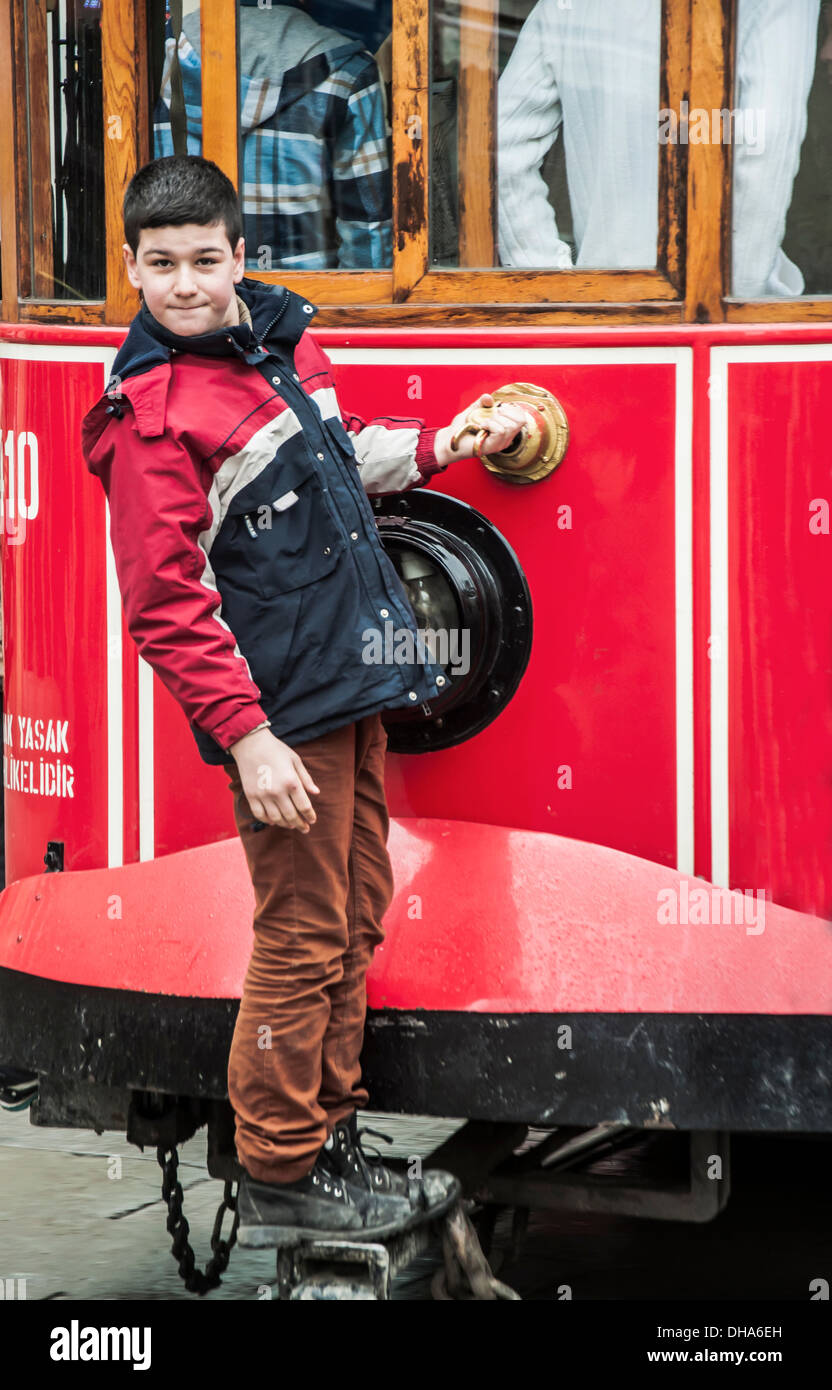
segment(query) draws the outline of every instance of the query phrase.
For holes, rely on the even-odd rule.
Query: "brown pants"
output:
[[[256,833],[250,828],[253,818],[234,763],[224,764],[234,796],[234,816],[247,858],[255,894],[254,942],[229,1058],[228,1089],[236,1120],[236,1144],[240,1164],[257,1180],[289,1183],[307,1174],[335,1123],[369,1102],[359,1066],[366,1014],[365,977],[376,945],[385,938],[381,923],[393,897],[393,877],[387,846],[389,823],[384,782],[387,735],[379,712],[294,747],[321,793],[309,793],[317,818],[308,833],[270,826]]]

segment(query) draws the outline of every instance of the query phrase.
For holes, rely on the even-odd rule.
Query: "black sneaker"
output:
[[[419,1219],[431,1218],[445,1212],[460,1195],[461,1185],[456,1177],[442,1170],[429,1170],[417,1180],[395,1172],[384,1165],[379,1155],[369,1159],[362,1146],[362,1136],[368,1133],[392,1143],[389,1136],[366,1126],[358,1132],[356,1112],[352,1111],[347,1120],[337,1122],[332,1134],[333,1144],[331,1149],[321,1148],[318,1161],[336,1178],[374,1194],[390,1195],[407,1200],[414,1212],[419,1213]]]
[[[393,1195],[375,1195],[340,1179],[322,1165],[319,1159],[308,1174],[292,1183],[270,1183],[254,1179],[244,1170],[238,1193],[238,1243],[244,1247],[264,1247],[289,1244],[308,1238],[366,1241],[385,1238],[405,1229],[422,1217],[405,1198]]]

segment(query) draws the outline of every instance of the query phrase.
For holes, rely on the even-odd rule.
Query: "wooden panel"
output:
[[[397,302],[407,298],[412,288],[425,274],[428,262],[429,98],[429,14],[426,0],[402,0],[394,6],[392,71],[393,77],[392,123],[393,157],[393,299]]]
[[[212,160],[224,171],[237,189],[239,181],[238,142],[239,111],[237,71],[237,0],[200,0],[200,28],[202,83],[202,152],[204,157]]]
[[[19,95],[16,89],[13,38],[14,17],[11,4],[2,4],[0,8],[0,91],[6,93],[8,104],[7,119],[0,124],[0,225],[3,229],[0,251],[2,255],[2,300],[0,315],[6,322],[16,322],[18,315],[18,281],[19,271],[17,233],[19,222],[17,187],[15,173],[15,141],[20,109]]]
[[[45,0],[27,0],[25,7],[25,24],[28,83],[29,192],[32,266],[31,295],[36,296],[50,295],[54,290],[53,193],[51,158],[51,123],[50,114],[47,16]]]
[[[687,146],[668,142],[659,145],[659,207],[658,266],[676,288],[680,297],[684,294]],[[660,108],[678,113],[690,89],[691,47],[691,0],[664,0],[663,13]]]
[[[385,304],[390,302],[392,294],[392,273],[382,271],[343,271],[299,272],[284,271],[262,272],[247,269],[245,277],[266,283],[284,285],[296,293],[306,297],[315,304]]]
[[[820,297],[801,300],[776,299],[753,301],[727,300],[725,304],[725,318],[727,322],[746,323],[763,322],[767,323],[820,322],[832,322],[832,297]]]
[[[681,322],[682,306],[677,303],[644,303],[623,305],[600,303],[556,307],[548,304],[510,305],[428,305],[407,303],[395,305],[329,307],[322,309],[314,321],[314,327],[360,328],[387,327],[479,327],[494,331],[507,326],[528,328],[560,325],[588,327],[611,324],[655,326]]]
[[[18,294],[31,294],[31,225],[29,213],[27,112],[26,44],[25,37],[24,0],[13,0],[13,53],[16,102],[15,112],[16,190],[18,214]]]
[[[730,173],[729,146],[720,142],[688,144],[688,186],[686,303],[685,318],[691,322],[714,322],[723,320],[722,298],[727,287],[727,270],[729,246]],[[692,0],[691,110],[696,107],[712,110],[731,106],[733,60],[732,21],[733,0]]]
[[[138,129],[140,114],[147,109],[141,65],[136,63],[136,51],[146,45],[145,35],[139,28],[141,5],[138,0],[120,0],[117,5],[105,3],[102,7],[102,42],[106,268],[106,323],[127,323],[139,309],[138,293],[130,286],[124,268],[122,248],[124,242],[122,208],[124,192],[138,165]]]
[[[676,288],[659,272],[654,270],[566,271],[463,271],[438,269],[430,271],[411,292],[410,301],[414,303],[441,302],[493,304],[500,303],[579,303],[588,301],[631,302],[639,300],[677,300]]]
[[[496,196],[497,174],[496,149],[496,108],[498,0],[463,0],[459,15],[458,150],[459,218],[459,265],[465,267],[493,267],[496,263]]]
[[[44,301],[26,300],[20,304],[19,315],[21,322],[61,323],[100,324],[105,323],[105,301]]]
[[[552,272],[530,271],[467,271],[438,269],[430,271],[411,292],[409,302],[415,304],[478,304],[490,308],[501,303],[539,305],[597,302],[624,303],[655,300],[676,301],[677,295],[673,286],[659,271],[617,270],[596,273],[579,270]],[[267,283],[281,284],[307,297],[315,304],[356,305],[389,304],[391,297],[392,276],[385,272],[261,272],[249,270],[246,277]]]
[[[145,3],[140,3],[135,6],[134,22],[136,26],[134,60],[136,71],[135,79],[136,83],[135,99],[136,119],[136,150],[137,168],[141,167],[153,157],[152,142],[152,105],[155,101],[157,94],[151,92],[149,40],[147,31],[148,17],[148,9]]]

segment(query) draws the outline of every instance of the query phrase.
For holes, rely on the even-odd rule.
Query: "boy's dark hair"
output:
[[[179,226],[189,223],[204,225],[222,223],[233,252],[242,233],[242,219],[237,194],[230,180],[214,162],[195,155],[176,155],[155,159],[138,170],[128,185],[123,202],[124,236],[135,256],[142,229],[164,226]]]

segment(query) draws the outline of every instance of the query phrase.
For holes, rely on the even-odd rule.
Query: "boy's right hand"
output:
[[[307,832],[317,818],[307,793],[319,794],[320,790],[314,782],[297,753],[271,733],[269,729],[263,728],[246,735],[228,749],[237,765],[244,794],[254,817],[267,824]]]

